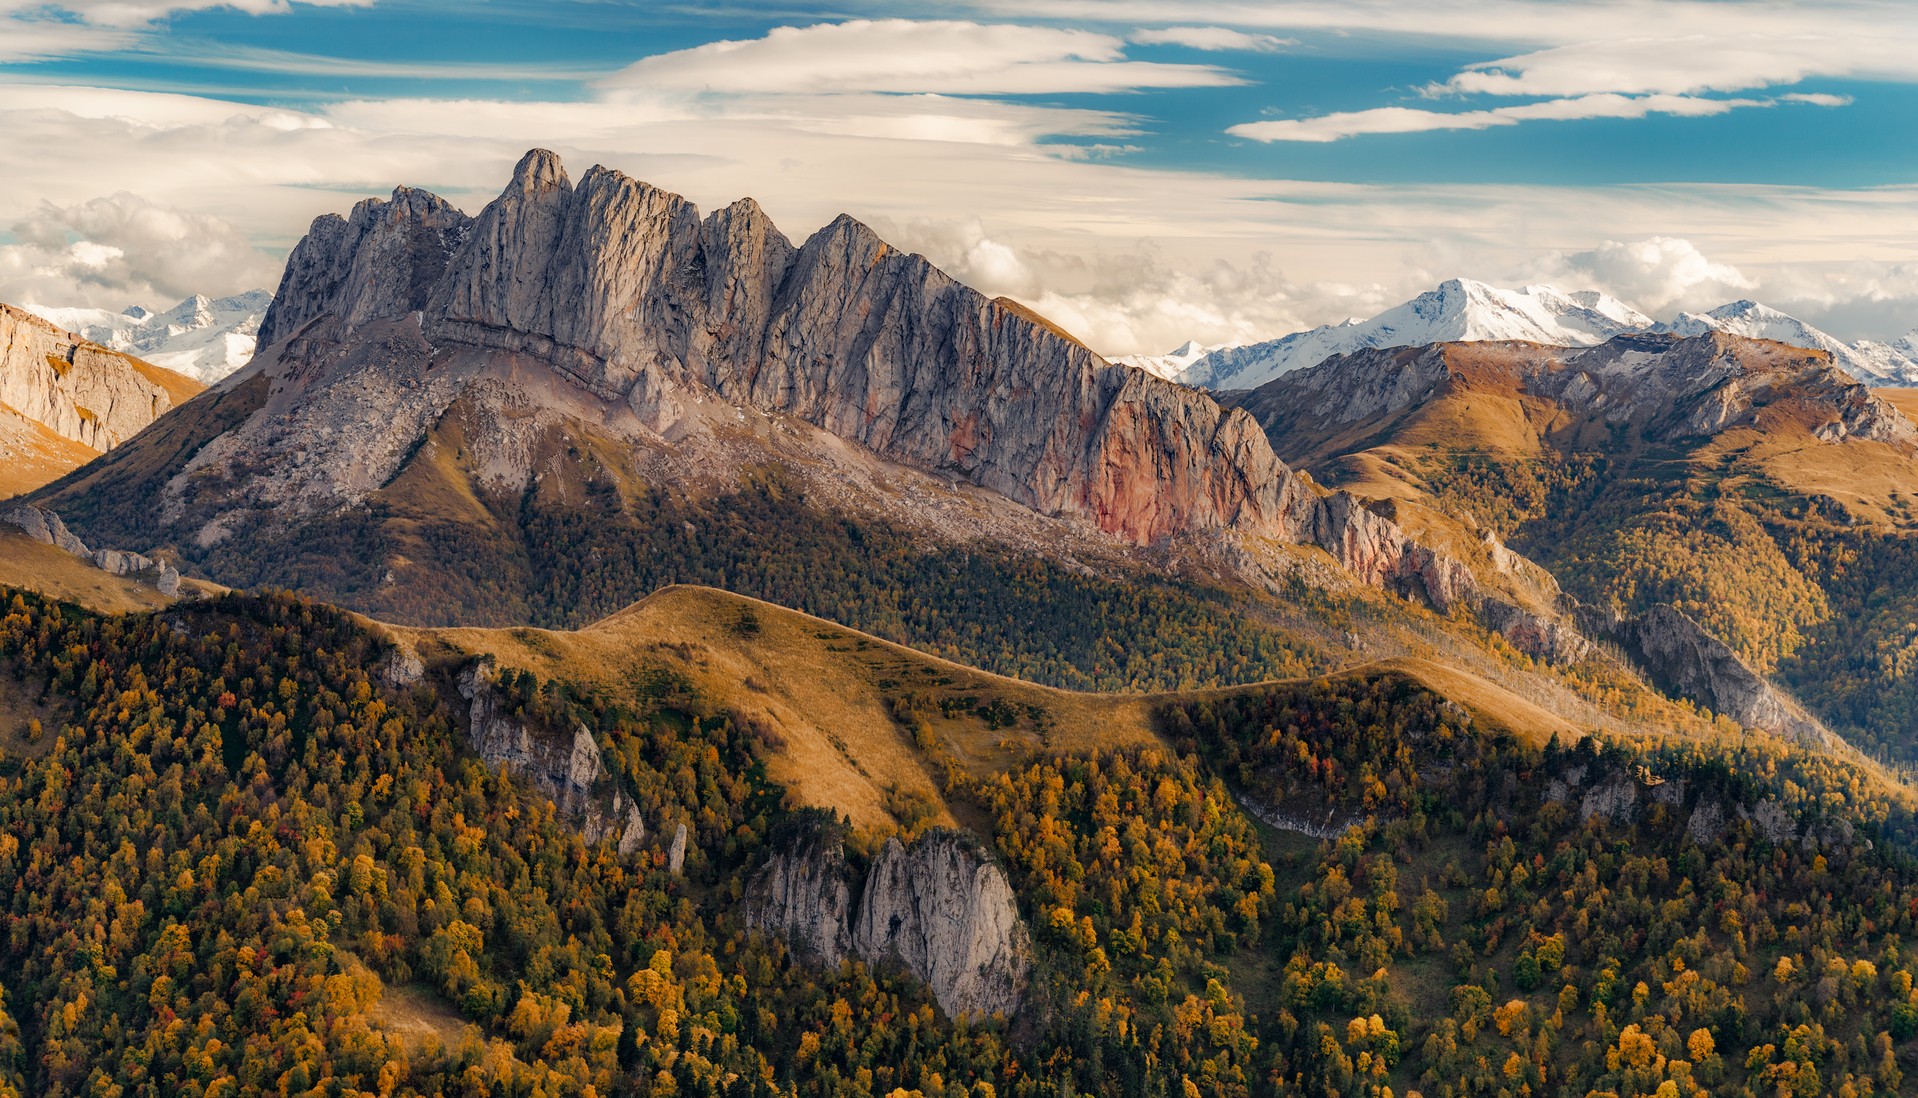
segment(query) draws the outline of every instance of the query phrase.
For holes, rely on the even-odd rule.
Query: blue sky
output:
[[[1452,275],[1605,289],[1654,314],[1757,296],[1849,337],[1891,338],[1918,325],[1918,18],[1910,3],[1591,0],[1183,2],[1052,0],[812,4],[492,3],[145,0],[0,0],[0,201],[0,298],[105,306],[269,283],[308,218],[401,183],[429,186],[477,209],[528,144],[556,147],[578,171],[598,160],[711,205],[752,193],[797,237],[846,209],[985,290],[1027,299],[1110,353],[1256,338],[1375,310]]]

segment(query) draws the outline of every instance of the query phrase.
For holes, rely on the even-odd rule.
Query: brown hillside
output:
[[[102,613],[121,613],[157,609],[170,602],[153,587],[102,570],[60,548],[35,541],[11,526],[0,527],[0,585],[24,588],[58,600],[71,602]]]
[[[771,774],[802,801],[848,815],[861,828],[889,828],[888,790],[906,791],[937,805],[940,820],[953,818],[936,781],[941,762],[978,774],[995,773],[1036,750],[1076,752],[1161,743],[1151,718],[1160,705],[1191,694],[1126,695],[1069,692],[979,671],[792,610],[711,588],[680,586],[665,589],[576,633],[529,629],[398,629],[429,658],[484,653],[544,677],[571,679],[622,697],[643,669],[664,666],[682,673],[715,704],[772,726],[785,742]],[[1423,659],[1403,658],[1359,665],[1342,675],[1404,675],[1468,708],[1488,724],[1541,744],[1555,733],[1574,734],[1574,726],[1485,679]],[[894,714],[915,701],[932,734],[920,743]],[[1250,685],[1204,692],[1215,696],[1261,689]],[[740,626],[746,614],[758,624],[755,632]]]

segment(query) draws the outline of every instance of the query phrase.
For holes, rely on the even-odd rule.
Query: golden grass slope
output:
[[[5,404],[0,402],[0,498],[24,494],[51,482],[97,457],[98,452],[83,444],[63,437]]]
[[[0,585],[29,589],[47,597],[76,604],[98,612],[112,614],[153,610],[163,607],[171,601],[152,586],[109,573],[57,547],[39,542],[9,526],[0,529]]]
[[[1088,694],[1041,686],[960,665],[786,608],[711,588],[677,585],[577,632],[528,629],[393,629],[430,659],[487,653],[506,666],[591,685],[613,697],[627,697],[643,669],[664,667],[680,672],[716,705],[773,727],[783,742],[769,770],[799,801],[847,815],[860,830],[891,831],[902,796],[933,805],[936,822],[951,823],[953,809],[940,792],[939,766],[956,766],[976,776],[995,774],[1040,750],[1073,753],[1162,744],[1152,715],[1169,701],[1259,690],[1264,683],[1194,693]],[[1364,664],[1341,675],[1405,675],[1468,708],[1484,722],[1537,744],[1577,728],[1483,678],[1427,660],[1406,658]],[[909,708],[926,720],[923,732],[896,716]]]

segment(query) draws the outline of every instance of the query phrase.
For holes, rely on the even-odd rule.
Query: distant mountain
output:
[[[1157,377],[1180,383],[1196,363],[1210,355],[1228,348],[1229,344],[1203,345],[1196,341],[1189,341],[1180,347],[1168,353],[1159,355],[1138,354],[1116,357],[1112,361],[1117,364],[1139,368]]]
[[[1193,341],[1166,355],[1130,355],[1114,360],[1183,384],[1215,390],[1253,389],[1289,371],[1312,366],[1336,354],[1348,354],[1371,348],[1415,347],[1444,342],[1521,341],[1560,347],[1591,347],[1615,336],[1636,332],[1665,332],[1692,337],[1714,330],[1829,352],[1838,366],[1869,385],[1918,386],[1918,329],[1897,341],[1847,343],[1779,311],[1746,299],[1703,313],[1685,313],[1663,324],[1598,291],[1565,292],[1545,285],[1509,290],[1456,278],[1408,302],[1365,320],[1354,319],[1252,344],[1203,346]]]
[[[26,305],[22,308],[86,339],[210,384],[245,366],[255,352],[258,331],[273,297],[263,289],[213,300],[197,294],[157,314],[137,305],[117,314],[107,310]]]
[[[1284,375],[1255,390],[1224,395],[1258,418],[1281,458],[1328,484],[1393,503],[1399,522],[1418,534],[1420,513],[1446,513],[1542,564],[1584,608],[1571,614],[1586,634],[1606,637],[1633,651],[1654,681],[1689,694],[1744,723],[1806,736],[1813,726],[1756,675],[1777,673],[1823,718],[1872,747],[1914,757],[1918,748],[1899,734],[1918,712],[1918,669],[1884,661],[1879,654],[1905,642],[1918,562],[1918,431],[1891,399],[1905,394],[1867,387],[1824,352],[1707,328],[1699,336],[1637,332],[1592,348],[1557,349],[1503,341],[1362,350]],[[1690,621],[1712,638],[1671,639]]]
[[[0,497],[37,488],[133,437],[162,413],[190,399],[205,388],[196,381],[81,338],[14,306],[0,304]]]
[[[1251,389],[1289,371],[1317,364],[1330,356],[1379,347],[1418,346],[1442,341],[1519,340],[1558,346],[1591,346],[1619,334],[1649,327],[1653,321],[1614,298],[1591,291],[1567,293],[1545,285],[1510,291],[1467,279],[1453,279],[1422,295],[1367,320],[1350,320],[1251,345],[1219,348],[1191,358],[1170,378],[1183,384],[1218,390]]]
[[[1703,313],[1681,313],[1673,322],[1657,325],[1656,330],[1696,336],[1714,330],[1752,338],[1767,339],[1805,348],[1830,352],[1836,365],[1868,384],[1902,386],[1918,384],[1918,330],[1891,344],[1869,342],[1847,343],[1793,317],[1752,300],[1740,300]]]

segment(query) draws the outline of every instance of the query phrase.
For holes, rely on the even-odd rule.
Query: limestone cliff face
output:
[[[561,814],[573,820],[589,844],[614,839],[622,856],[636,851],[648,831],[637,807],[617,788],[608,792],[602,779],[606,774],[600,751],[590,731],[577,724],[570,735],[554,735],[510,714],[497,688],[497,666],[489,656],[470,663],[458,673],[457,684],[461,697],[468,702],[468,736],[470,745],[488,766],[500,768],[552,800]]]
[[[851,955],[872,964],[898,964],[926,984],[947,1015],[1014,1013],[1022,1000],[1029,972],[1031,943],[1009,882],[968,833],[937,829],[908,844],[889,838],[871,866],[854,908],[850,902],[851,878],[839,836],[824,826],[796,836],[753,877],[747,890],[745,916],[750,926],[782,935],[799,950],[829,965]]]
[[[779,935],[798,951],[831,968],[852,954],[851,874],[839,834],[820,826],[795,835],[751,879],[746,887],[744,917],[748,925]]]
[[[1576,616],[1587,632],[1617,642],[1662,687],[1678,695],[1694,698],[1739,723],[1815,744],[1829,741],[1830,733],[1739,658],[1725,643],[1708,633],[1684,612],[1662,603],[1637,616],[1621,617],[1582,607]]]
[[[1107,362],[1015,306],[991,300],[950,279],[921,257],[898,252],[850,217],[841,217],[795,248],[749,200],[704,217],[684,199],[601,167],[572,183],[553,154],[535,150],[522,160],[505,192],[470,223],[432,196],[401,190],[391,202],[363,202],[348,219],[322,217],[295,251],[261,340],[268,345],[308,329],[337,341],[375,321],[421,312],[420,332],[434,349],[479,348],[535,357],[602,400],[623,402],[654,429],[668,429],[708,397],[804,420],[894,461],[965,478],[1043,512],[1087,517],[1108,533],[1142,544],[1174,534],[1230,528],[1279,534],[1300,497],[1313,495],[1272,453],[1254,422],[1198,393]]]
[[[872,866],[862,894],[852,939],[856,953],[873,961],[895,959],[926,982],[948,1014],[1014,1012],[1023,994],[1029,939],[1005,874],[980,854],[969,835],[951,831],[933,831],[909,846],[890,838]]]
[[[319,217],[290,255],[279,288],[262,324],[258,344],[263,347],[289,339],[314,320],[328,318],[335,322],[334,336],[342,337],[373,319],[399,317],[424,308],[426,291],[442,276],[448,256],[469,231],[470,218],[430,192],[401,187],[387,200],[367,199],[357,204],[346,218],[333,213]]]
[[[190,379],[144,364],[138,364],[124,355],[93,344],[12,306],[0,304],[0,405],[66,439],[97,451],[108,450],[131,438],[154,419],[203,388]]]
[[[1279,460],[1255,419],[1197,392],[1106,361],[1018,305],[986,298],[843,216],[795,247],[750,200],[704,216],[684,199],[601,167],[573,181],[550,152],[525,156],[502,194],[473,219],[428,193],[407,189],[318,220],[291,256],[252,365],[222,384],[222,397],[258,389],[238,423],[221,423],[150,491],[160,532],[115,517],[119,531],[190,547],[212,561],[259,529],[349,509],[395,481],[437,425],[458,421],[464,449],[488,490],[517,493],[534,481],[534,436],[563,437],[572,421],[654,452],[676,447],[753,463],[724,449],[749,432],[803,438],[819,465],[865,470],[884,462],[985,489],[1057,521],[1046,532],[1097,530],[1127,546],[1171,546],[1264,578],[1273,545],[1315,544],[1363,580],[1448,608],[1482,598],[1469,571],[1353,497],[1329,494]],[[1016,542],[1037,525],[1019,523],[995,534]]]
[[[1345,491],[1302,499],[1289,514],[1288,531],[1293,541],[1322,547],[1363,582],[1430,603],[1442,612],[1458,605],[1477,606],[1484,598],[1479,583],[1465,564],[1443,553],[1417,543],[1395,522],[1369,509],[1362,500]]]

